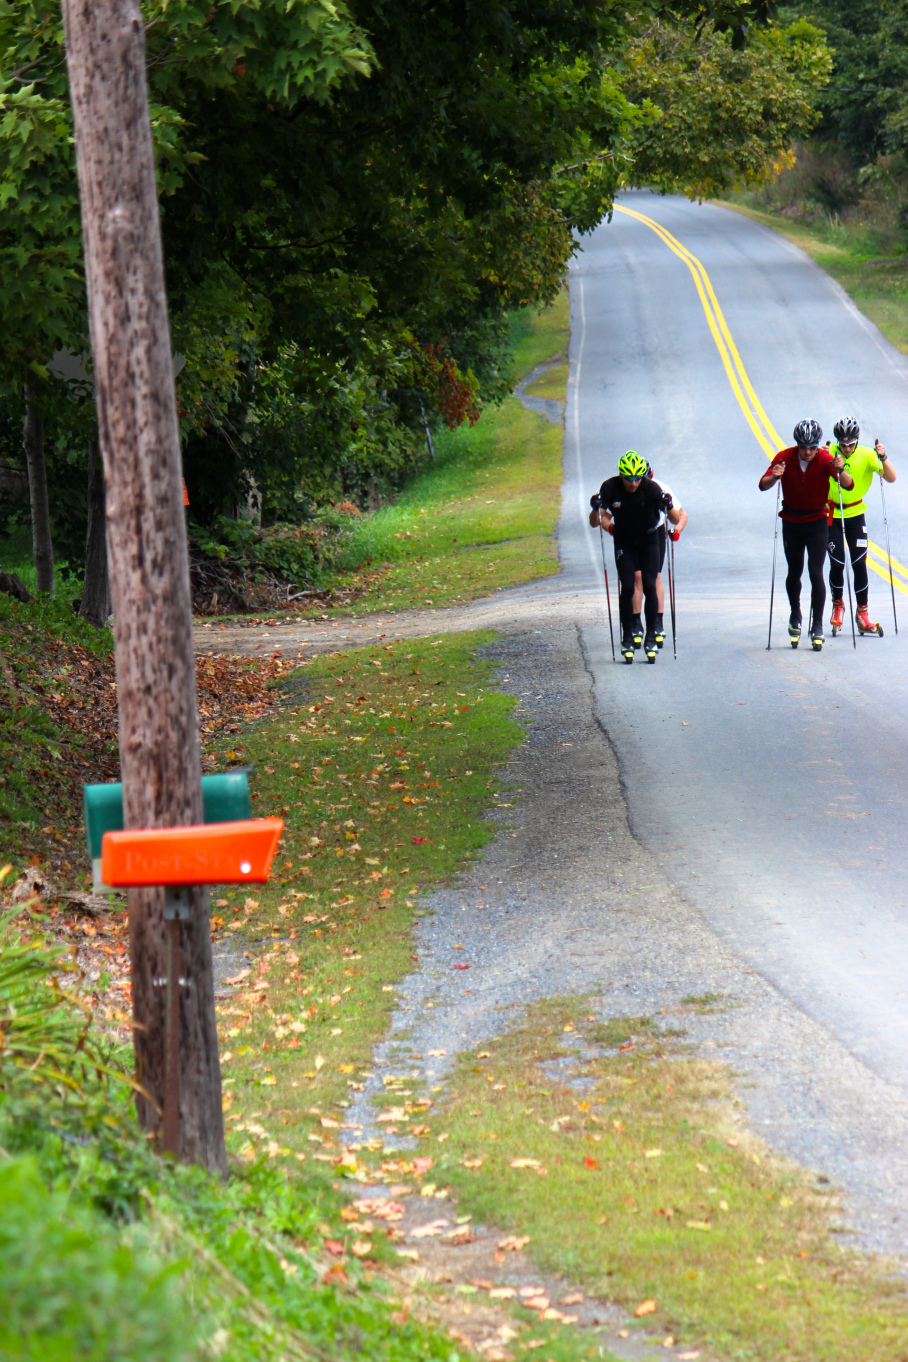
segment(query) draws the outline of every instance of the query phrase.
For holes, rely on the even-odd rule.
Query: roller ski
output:
[[[844,600],[834,600],[830,622],[831,632],[833,637],[837,636],[841,631],[844,625],[845,612],[844,611]]]
[[[651,663],[655,663],[658,649],[655,630],[649,629],[646,634],[643,646],[647,662]]]
[[[642,647],[644,639],[644,631],[640,615],[635,615],[632,628],[632,640],[634,649],[638,650]]]
[[[800,617],[792,614],[789,621],[788,629],[788,633],[792,649],[797,649],[800,639],[802,630]]]
[[[621,652],[622,658],[625,664],[632,664],[634,660],[634,651],[635,647],[633,635],[630,630],[626,630],[623,635],[621,643]]]
[[[875,623],[870,620],[867,605],[857,607],[855,619],[858,631],[861,636],[868,635],[874,635],[879,637],[883,637],[883,628],[879,623]]]
[[[813,651],[818,652],[822,650],[825,639],[823,633],[821,624],[815,624],[810,631],[810,640]]]
[[[658,649],[662,650],[665,640],[665,630],[661,614],[657,615],[655,630],[655,640]]]

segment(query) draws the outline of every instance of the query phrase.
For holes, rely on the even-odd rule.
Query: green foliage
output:
[[[766,178],[810,119],[809,96],[825,60],[813,29],[761,29],[770,7],[764,2],[684,0],[670,12],[636,0],[625,12],[587,0],[504,0],[492,7],[444,3],[427,10],[421,0],[363,0],[354,13],[328,0],[282,6],[259,0],[145,0],[147,66],[175,349],[188,361],[178,381],[187,477],[195,516],[206,523],[236,510],[254,483],[267,523],[298,518],[302,508],[350,498],[361,505],[400,489],[425,458],[425,427],[469,417],[506,394],[508,313],[555,298],[579,234],[597,225],[622,184],[643,179],[696,194]],[[92,403],[71,398],[43,367],[61,344],[84,352],[87,332],[69,105],[59,9],[51,0],[0,5],[0,378],[9,384],[3,406],[18,404],[23,376],[30,373],[52,437],[57,533],[71,559],[81,552],[80,491]]]
[[[42,1181],[35,1158],[21,1157],[0,1161],[0,1295],[0,1356],[39,1362],[66,1362],[77,1357],[88,1362],[181,1362],[197,1356],[197,1330],[179,1291],[183,1264],[164,1261],[150,1249],[146,1232],[122,1233],[61,1189],[49,1189]]]
[[[302,524],[279,523],[262,530],[247,521],[220,516],[211,527],[193,526],[192,542],[203,554],[256,579],[269,570],[292,584],[321,585],[340,560],[350,535],[348,513],[328,508]]]
[[[774,179],[784,165],[791,163],[791,143],[807,134],[816,119],[813,101],[829,78],[831,59],[820,32],[802,19],[782,29],[772,27],[755,32],[745,49],[735,50],[730,35],[707,28],[697,32],[660,23],[650,25],[629,47],[624,90],[635,103],[652,113],[633,130],[628,143],[635,162],[627,177],[634,183],[653,182],[665,190],[686,192],[690,197],[716,196],[738,188],[759,186]]]
[[[62,952],[41,942],[28,924],[9,914],[0,926],[0,1172],[0,1356],[39,1362],[66,1362],[76,1357],[98,1362],[169,1362],[211,1355],[233,1362],[277,1362],[288,1357],[351,1358],[367,1355],[399,1362],[457,1362],[450,1341],[416,1324],[397,1324],[383,1289],[351,1262],[348,1289],[320,1283],[321,1221],[340,1209],[340,1198],[317,1172],[304,1179],[263,1163],[246,1168],[225,1184],[201,1171],[162,1161],[150,1151],[128,1118],[126,1055],[97,1063],[98,1042],[88,1045],[85,1007],[53,985]]]

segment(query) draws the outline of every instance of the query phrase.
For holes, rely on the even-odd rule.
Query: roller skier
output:
[[[658,607],[655,627],[657,646],[662,649],[665,639],[665,629],[663,619],[665,593],[661,574],[664,565],[668,535],[676,543],[688,521],[688,516],[683,507],[675,503],[673,510],[678,513],[678,519],[669,526],[667,522],[668,516],[664,510],[661,515],[658,530],[658,535],[660,547],[659,572],[656,579],[657,601]],[[641,572],[635,576],[633,638],[635,648],[641,647],[643,642],[643,626],[641,617],[643,598]],[[651,465],[647,464],[646,477],[651,479],[674,500],[672,489],[663,481],[656,479]]]
[[[781,511],[783,548],[788,566],[786,585],[790,605],[789,636],[793,649],[798,646],[802,628],[800,597],[805,554],[811,586],[810,640],[815,651],[821,650],[824,642],[822,622],[826,596],[824,568],[829,538],[828,505],[831,479],[838,499],[838,486],[849,491],[854,487],[853,477],[844,470],[844,457],[821,446],[822,430],[815,420],[801,420],[793,429],[794,445],[780,451],[759,481],[760,491],[767,491],[781,481],[782,505]]]
[[[855,621],[860,634],[883,634],[882,626],[871,621],[868,611],[869,581],[867,562],[868,540],[865,518],[866,512],[865,498],[871,486],[874,475],[879,472],[887,483],[895,483],[896,474],[882,444],[877,440],[873,449],[859,443],[860,428],[855,418],[843,418],[834,425],[835,442],[830,447],[830,453],[844,457],[844,468],[853,480],[853,493],[840,509],[838,486],[830,480],[829,499],[831,513],[828,550],[830,562],[829,582],[832,599],[831,629],[834,636],[843,628],[844,616],[845,541],[848,545],[857,606]]]
[[[647,461],[635,451],[629,449],[618,462],[618,475],[604,480],[598,494],[591,499],[590,525],[599,525],[614,538],[616,568],[619,579],[619,615],[621,627],[621,652],[625,663],[633,663],[634,643],[633,633],[634,617],[633,601],[636,575],[641,575],[646,627],[643,648],[648,662],[655,663],[658,648],[656,630],[658,607],[656,581],[661,565],[658,533],[661,514],[665,512],[674,526],[680,518],[680,513],[674,508],[671,496],[646,475]]]

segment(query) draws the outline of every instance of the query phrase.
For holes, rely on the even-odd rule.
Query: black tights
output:
[[[640,572],[644,598],[644,611],[647,631],[655,628],[657,609],[656,579],[660,569],[660,546],[658,533],[653,532],[644,540],[629,544],[615,544],[615,558],[620,587],[619,594],[619,615],[623,633],[630,630],[633,624],[633,600],[636,572]]]
[[[800,597],[805,551],[811,587],[811,602],[812,622],[821,624],[825,607],[826,591],[824,576],[824,567],[830,528],[825,517],[805,524],[782,521],[783,546],[789,570],[786,585],[792,615],[801,620]]]
[[[868,604],[869,584],[867,562],[867,531],[863,513],[845,518],[845,537],[848,543],[855,594],[858,606],[864,607]],[[833,601],[843,600],[844,590],[844,548],[841,518],[834,518],[830,527],[828,550],[830,561],[829,581]]]

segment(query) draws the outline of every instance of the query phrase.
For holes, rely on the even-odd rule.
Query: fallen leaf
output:
[[[542,1166],[539,1160],[530,1158],[518,1158],[510,1161],[510,1167],[517,1169],[525,1169],[523,1168],[536,1169]]]
[[[678,1362],[696,1362],[696,1359],[699,1359],[702,1354],[698,1351],[688,1351],[688,1352],[677,1354]]]
[[[657,1307],[655,1300],[649,1299],[641,1303],[634,1312],[635,1317],[640,1318],[646,1316],[655,1312]]]
[[[686,1222],[686,1226],[689,1228],[707,1232],[711,1231],[711,1226],[709,1222],[705,1221],[692,1220]]]
[[[315,1069],[320,1070],[324,1065],[326,1061],[323,1056],[317,1055],[314,1061]]]
[[[416,1249],[397,1249],[396,1251],[399,1257],[418,1262],[420,1254]]]
[[[354,1255],[361,1258],[366,1257],[372,1250],[372,1243],[365,1240],[355,1240],[351,1246],[351,1250]]]
[[[428,1057],[441,1057],[446,1055],[446,1050],[442,1049],[431,1049],[427,1051]]]
[[[543,1312],[548,1310],[550,1306],[550,1302],[548,1297],[544,1295],[540,1295],[522,1300],[522,1304],[527,1308]]]
[[[586,1169],[594,1169],[598,1167],[597,1161],[593,1158],[587,1155],[584,1161]]]
[[[574,1292],[564,1297],[560,1304],[567,1306],[581,1303],[584,1299],[583,1293],[579,1292]]]
[[[508,1287],[495,1287],[488,1292],[491,1299],[510,1299],[516,1297],[516,1292],[514,1288]]]
[[[530,1235],[520,1236],[509,1235],[500,1240],[497,1245],[499,1250],[521,1251],[530,1241]]]
[[[325,1239],[323,1242],[326,1249],[331,1253],[335,1255],[342,1255],[344,1252],[344,1246],[342,1242],[330,1239]]]
[[[454,968],[458,970],[465,970],[470,968],[469,964],[465,963],[456,963],[455,961]]]
[[[654,1148],[645,1151],[645,1158],[652,1159],[663,1157],[663,1151],[658,1148]]]
[[[413,837],[412,840],[414,844],[420,844],[425,843],[428,839],[424,837]]]

